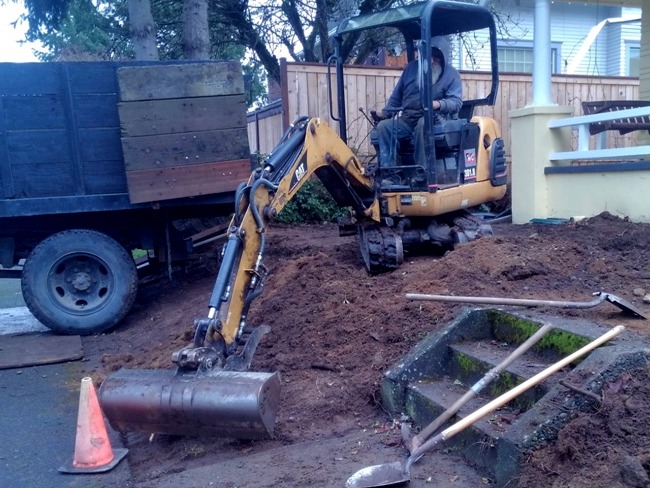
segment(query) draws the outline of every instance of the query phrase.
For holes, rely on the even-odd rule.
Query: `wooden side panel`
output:
[[[119,114],[123,133],[129,137],[201,131],[208,129],[219,129],[242,128],[246,127],[246,107],[243,95],[233,95],[214,97],[183,98],[163,100],[128,102],[119,104]]]
[[[0,147],[0,172],[2,179],[0,198],[19,200],[53,197],[81,197],[89,195],[125,194],[127,190],[119,132],[118,101],[116,71],[119,64],[102,62],[92,63],[0,63]]]
[[[164,65],[121,68],[118,72],[120,91],[120,97],[122,101],[152,100],[230,95],[244,93],[243,79],[239,63],[233,62],[223,62],[221,63],[188,63],[173,65]]]
[[[248,146],[248,137],[246,127],[242,128],[196,132],[177,133],[155,136],[146,136],[122,139],[123,148],[127,173],[140,170],[187,166],[209,162],[236,160],[250,158]]]
[[[130,200],[134,203],[150,202],[232,191],[241,182],[250,176],[250,153],[241,68],[238,63],[193,63],[122,68],[117,72],[121,99],[119,111],[125,169]]]
[[[207,163],[189,166],[175,166],[159,169],[132,171],[128,173],[129,192],[132,203],[150,202],[184,197],[190,194],[194,196],[205,195],[231,191],[235,190],[239,182],[246,180],[251,174],[251,162],[249,158],[245,160]]]

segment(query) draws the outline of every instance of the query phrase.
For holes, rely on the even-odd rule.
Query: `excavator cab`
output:
[[[347,140],[344,53],[353,42],[358,46],[383,38],[385,46],[397,46],[405,49],[407,63],[418,59],[418,80],[422,79],[420,93],[423,118],[412,135],[399,140],[398,147],[388,157],[390,161],[379,161],[378,181],[390,183],[383,185],[383,191],[420,191],[435,192],[442,188],[474,183],[477,175],[477,149],[480,144],[491,144],[493,140],[479,141],[481,131],[478,121],[472,121],[475,107],[494,104],[499,82],[495,23],[490,11],[476,4],[441,1],[430,1],[367,14],[347,19],[340,24],[335,35],[335,54],[329,62],[336,65],[337,101],[339,132],[343,140]],[[449,42],[450,52],[446,53],[447,61],[457,68],[471,68],[492,73],[489,92],[482,98],[470,98],[468,93],[463,93],[463,105],[460,112],[450,117],[442,116],[432,109],[432,39],[443,35]],[[490,177],[496,185],[504,184],[506,179],[505,157],[503,151],[498,151],[500,156],[491,162]],[[379,159],[378,143],[375,134],[371,134],[371,140]],[[415,138],[420,138],[421,146],[419,154],[415,153]]]

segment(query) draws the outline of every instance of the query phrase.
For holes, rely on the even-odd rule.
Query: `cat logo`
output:
[[[290,186],[290,193],[307,174],[306,153],[302,158],[295,170],[292,176]]]
[[[304,162],[301,162],[295,172],[295,181],[299,181],[305,176],[306,172],[306,168],[304,164]]]

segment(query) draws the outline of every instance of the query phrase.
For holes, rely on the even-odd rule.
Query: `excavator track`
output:
[[[480,237],[488,236],[492,236],[493,232],[491,226],[485,223],[479,218],[466,211],[462,211],[455,214],[452,219],[453,225],[453,230],[455,234],[455,241],[459,244],[467,243]]]
[[[404,259],[404,254],[401,237],[393,230],[387,227],[369,226],[360,225],[358,234],[360,249],[367,268],[370,273],[376,274],[390,270],[397,269]]]

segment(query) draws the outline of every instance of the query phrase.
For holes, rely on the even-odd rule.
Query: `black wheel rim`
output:
[[[83,315],[95,312],[103,307],[109,302],[114,290],[115,277],[104,260],[95,255],[87,253],[74,253],[59,258],[51,267],[47,276],[47,287],[48,293],[52,300],[60,309],[72,314]]]

